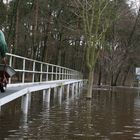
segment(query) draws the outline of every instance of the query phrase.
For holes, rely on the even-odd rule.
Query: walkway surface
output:
[[[28,93],[29,93],[41,90],[45,90],[45,89],[57,87],[66,85],[74,83],[81,81],[82,80],[74,80],[70,79],[72,80],[68,79],[70,80],[60,80],[50,81],[39,83],[28,83],[24,84],[26,83],[22,84],[12,84],[8,85],[8,86],[5,92],[4,93],[0,93],[0,106],[1,106],[7,103],[24,95]]]

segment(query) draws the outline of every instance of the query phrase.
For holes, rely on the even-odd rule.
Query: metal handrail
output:
[[[82,74],[79,72],[75,70],[68,68],[52,64],[39,61],[28,58],[21,56],[9,53],[7,53],[8,65],[14,68],[17,74],[11,78],[9,79],[9,83],[16,83],[37,82],[41,82],[53,80],[57,80],[72,79],[82,79]]]

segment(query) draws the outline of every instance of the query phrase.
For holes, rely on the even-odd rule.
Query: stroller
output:
[[[1,92],[5,92],[6,87],[8,83],[8,79],[14,75],[16,74],[14,73],[16,73],[14,69],[8,65],[4,64],[0,64],[0,90]]]

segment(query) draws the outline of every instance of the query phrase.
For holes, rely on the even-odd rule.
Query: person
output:
[[[3,34],[2,30],[0,30],[0,53],[2,60],[3,63],[6,63],[6,54],[8,51],[7,42],[6,44],[4,33]]]
[[[3,72],[0,72],[0,90],[1,92],[5,92],[4,86],[5,88],[8,82],[8,80],[6,76],[5,75],[6,58],[6,53],[8,52],[7,43],[6,44],[4,33],[3,34],[2,30],[0,30],[0,54],[2,59],[2,63],[4,63],[4,68]]]

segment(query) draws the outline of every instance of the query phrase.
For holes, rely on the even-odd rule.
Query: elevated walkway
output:
[[[0,106],[5,105],[3,104],[9,103],[9,102],[14,100],[27,94],[30,93],[37,91],[49,89],[57,87],[61,87],[67,85],[74,84],[82,82],[82,80],[57,80],[55,81],[49,81],[41,83],[34,83],[22,84],[8,85],[8,89],[7,87],[6,92],[2,93],[0,93]]]
[[[74,94],[75,91],[82,87],[83,81],[85,81],[81,78],[83,77],[81,73],[77,71],[64,67],[47,63],[27,58],[12,54],[8,53],[7,52],[8,64],[8,65],[14,68],[16,72],[16,75],[9,79],[9,83],[8,85],[5,93],[0,93],[0,107],[20,97],[22,98],[22,102],[21,105],[23,112],[27,114],[28,110],[28,107],[29,97],[33,92],[42,90],[46,90],[45,95],[48,102],[50,101],[50,96],[52,87],[53,88],[57,88],[57,92],[60,96],[61,99],[63,91],[64,86],[66,86],[66,89],[68,96],[70,91]]]

